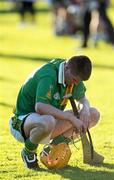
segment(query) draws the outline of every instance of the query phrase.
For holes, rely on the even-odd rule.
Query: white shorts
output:
[[[22,143],[26,142],[25,141],[24,138],[21,133],[17,130],[13,128],[12,123],[12,117],[9,122],[10,130],[11,133],[16,140]],[[42,140],[41,140],[39,144],[46,144],[50,142],[51,134],[51,132],[47,137]],[[28,116],[28,114],[24,115],[22,115],[18,116],[18,119],[22,121],[23,121],[26,116]]]

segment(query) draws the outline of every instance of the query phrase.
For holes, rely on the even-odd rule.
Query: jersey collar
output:
[[[58,82],[59,84],[63,84],[64,88],[66,86],[65,82],[64,69],[65,62],[61,62],[63,63],[60,63],[58,77]]]

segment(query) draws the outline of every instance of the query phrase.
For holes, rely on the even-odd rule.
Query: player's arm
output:
[[[89,111],[90,105],[90,104],[87,98],[86,97],[85,95],[83,98],[79,99],[79,103],[83,105],[83,110]]]
[[[68,120],[72,118],[71,115],[71,113],[70,112],[66,112],[65,110],[65,112],[61,110],[60,110],[57,108],[49,104],[46,104],[41,102],[37,102],[35,108],[36,112],[42,115],[51,115],[55,117],[55,119],[66,120]]]
[[[49,77],[45,77],[41,79],[37,86],[36,97],[35,110],[38,114],[43,115],[52,115],[55,119],[62,120],[67,120],[71,122],[76,128],[77,126],[77,129],[80,129],[82,125],[82,122],[76,118],[73,114],[69,112],[65,112],[59,109],[58,109],[52,105],[51,104],[53,100],[53,95],[55,90],[54,88],[56,84],[55,80],[51,77],[47,76]]]
[[[36,112],[42,115],[52,115],[55,119],[60,120],[65,120],[70,122],[73,126],[77,128],[78,131],[81,131],[82,129],[83,124],[82,121],[81,121],[78,119],[71,113],[67,111],[63,112],[65,111],[60,110],[53,106],[49,104],[46,104],[41,102],[37,102],[35,106],[35,108]]]
[[[43,115],[51,115],[56,119],[64,120],[68,120],[70,115],[70,113],[65,113],[62,111],[58,109],[51,105],[53,101],[53,95],[55,91],[56,81],[50,76],[46,77],[43,77],[40,81],[37,86],[36,97],[35,111],[40,114]]]
[[[79,99],[79,103],[82,104],[82,108],[80,112],[80,120],[82,120],[86,129],[87,128],[89,127],[90,117],[91,119],[90,114],[90,104],[87,98],[84,96],[83,98]]]

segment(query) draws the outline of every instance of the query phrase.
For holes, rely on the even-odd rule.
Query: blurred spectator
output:
[[[21,21],[20,23],[23,27],[26,23],[29,16],[30,19],[29,20],[33,23],[35,23],[35,9],[34,4],[36,0],[16,0],[19,10]]]
[[[66,31],[66,24],[65,19],[66,21],[66,5],[65,0],[58,0],[60,1],[56,0],[51,0],[53,15],[53,21],[54,33],[57,35],[63,35]]]
[[[111,42],[114,46],[114,29],[112,24],[107,14],[107,9],[109,4],[109,0],[99,0],[99,8],[98,8],[101,20],[103,21],[104,27],[105,30],[108,36],[109,42]]]
[[[80,6],[79,4],[80,0],[51,0],[53,12],[54,17],[53,21],[54,31],[56,35],[62,35],[67,34],[71,35],[75,33],[76,32],[78,28],[77,24],[79,24],[79,20],[80,18],[78,17],[80,10]]]
[[[82,0],[81,2],[81,6],[83,14],[82,16],[83,26],[82,30],[83,34],[82,45],[80,46],[86,48],[87,46],[90,33],[90,22],[91,24],[91,28],[94,35],[94,41],[96,42],[94,42],[96,45],[97,35],[97,30],[99,21],[98,8],[98,1],[96,0]]]
[[[112,24],[107,14],[107,8],[109,4],[109,0],[82,0],[82,4],[81,5],[83,13],[83,26],[82,30],[83,34],[83,38],[81,47],[86,48],[88,45],[88,40],[91,33],[94,40],[94,44],[95,46],[97,45],[97,41],[99,33],[99,24],[101,29],[101,23],[102,25],[102,31],[104,31],[106,37],[108,34],[108,39],[114,46],[114,29]]]

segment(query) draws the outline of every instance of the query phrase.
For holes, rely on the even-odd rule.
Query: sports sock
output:
[[[71,143],[71,139],[67,137],[66,137],[62,134],[58,136],[53,139],[51,143],[52,144],[56,145],[63,142],[67,144],[69,144],[70,141]]]
[[[38,145],[39,144],[35,144],[31,142],[29,138],[25,141],[25,148],[24,149],[27,154],[31,153],[35,153],[37,149]]]
[[[56,145],[63,142],[67,144],[69,144],[70,141],[71,143],[71,139],[70,139],[67,137],[66,137],[62,134],[58,136],[53,139],[50,144],[52,145]],[[46,146],[48,147],[44,147],[44,151],[47,153],[49,153],[50,149],[50,146]]]

